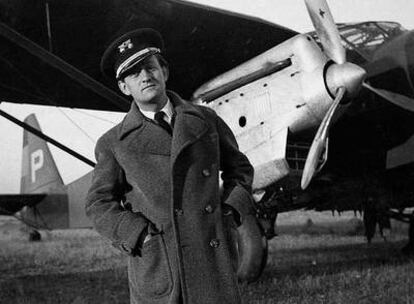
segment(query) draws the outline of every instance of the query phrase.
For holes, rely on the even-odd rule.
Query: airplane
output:
[[[367,22],[336,25],[325,0],[305,0],[307,8],[316,29],[315,33],[302,34],[262,20],[192,3],[176,0],[101,1],[99,5],[94,1],[16,2],[0,1],[4,13],[0,17],[0,37],[3,47],[0,56],[0,99],[11,102],[118,111],[127,111],[130,103],[118,93],[115,85],[102,77],[99,71],[99,60],[107,42],[123,27],[151,27],[160,31],[165,40],[171,71],[168,87],[194,102],[214,109],[234,131],[240,147],[255,167],[254,191],[257,213],[246,219],[237,231],[240,259],[239,278],[248,281],[257,280],[266,264],[267,240],[275,236],[275,222],[278,213],[305,208],[319,210],[363,210],[368,240],[377,223],[390,217],[410,223],[409,241],[406,250],[414,249],[413,216],[403,210],[413,206],[411,184],[413,180],[413,107],[414,103],[413,33],[392,22]],[[0,110],[1,115],[51,142],[58,143]],[[79,159],[93,166],[93,162],[60,145]]]
[[[65,186],[46,141],[26,130],[23,131],[23,145],[22,154],[20,194],[4,194],[0,195],[0,215],[10,215],[15,217],[31,228],[29,239],[33,241],[39,241],[42,237],[38,231],[40,229],[46,230],[76,228],[91,228],[92,224],[86,216],[84,209],[84,202],[92,177],[92,171]],[[30,114],[23,122],[40,131],[40,126],[34,114]]]

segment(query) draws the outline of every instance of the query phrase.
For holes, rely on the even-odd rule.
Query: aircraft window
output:
[[[342,44],[347,49],[356,51],[366,58],[371,56],[376,49],[385,42],[394,37],[399,35],[406,30],[399,23],[393,22],[364,22],[360,23],[338,24],[338,29],[342,38]],[[309,33],[318,43],[319,41],[315,32]]]
[[[239,119],[239,123],[240,127],[245,127],[247,122],[246,118],[245,116],[241,116]]]
[[[354,48],[370,54],[375,51],[377,47],[387,41],[393,37],[402,33],[405,29],[402,28],[400,24],[392,22],[364,22],[366,23],[361,23],[347,26],[345,25],[339,29],[340,33],[343,38],[347,43],[348,47]]]

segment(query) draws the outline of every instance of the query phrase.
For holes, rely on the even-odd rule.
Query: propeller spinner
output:
[[[328,141],[329,130],[333,117],[341,102],[344,96],[351,97],[355,95],[360,89],[366,74],[365,70],[354,64],[346,62],[346,53],[341,43],[339,32],[335,24],[328,6],[326,0],[305,0],[306,5],[311,19],[326,55],[335,62],[328,67],[325,77],[325,82],[331,95],[335,97],[334,101],[328,110],[319,127],[311,146],[306,160],[301,182],[301,188],[306,189],[316,172],[322,168],[317,168],[321,154],[326,150]]]

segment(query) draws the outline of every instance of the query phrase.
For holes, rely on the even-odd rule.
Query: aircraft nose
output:
[[[338,89],[341,86],[346,88],[347,97],[352,97],[356,95],[361,87],[364,80],[366,76],[366,71],[362,68],[350,62],[346,62],[342,64],[336,64],[334,63],[329,66],[326,72],[326,84],[331,96],[335,96]]]

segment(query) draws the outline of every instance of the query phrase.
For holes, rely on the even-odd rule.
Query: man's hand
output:
[[[143,245],[149,241],[152,237],[152,235],[148,233],[145,237],[143,243]]]
[[[141,249],[144,245],[146,243],[155,235],[159,233],[154,224],[150,223],[149,223],[146,229],[144,229],[138,241],[138,245]]]
[[[143,230],[139,238],[137,243],[137,247],[140,249],[142,249],[145,243],[149,241],[152,237],[151,233],[149,231],[148,226],[147,228]]]

